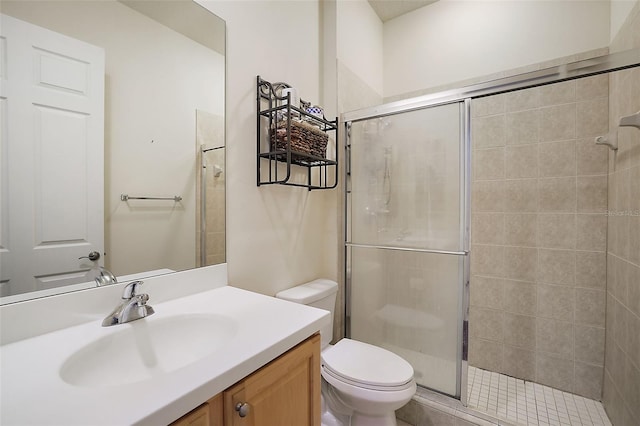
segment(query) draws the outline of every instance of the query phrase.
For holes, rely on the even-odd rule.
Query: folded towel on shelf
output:
[[[299,153],[311,155],[322,158],[326,158],[326,149],[328,141],[328,135],[324,132],[316,127],[304,122],[296,121],[291,121],[291,133],[287,139],[287,121],[281,121],[277,123],[276,132],[272,132],[271,141],[271,150],[287,150],[287,140],[288,138],[292,151]]]

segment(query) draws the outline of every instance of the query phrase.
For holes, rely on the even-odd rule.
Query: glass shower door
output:
[[[347,335],[355,339],[371,343],[393,351],[413,364],[417,384],[454,396],[460,397],[460,378],[462,354],[463,292],[466,274],[467,247],[466,180],[465,103],[458,102],[346,123],[350,130],[348,145],[350,160],[347,183]]]

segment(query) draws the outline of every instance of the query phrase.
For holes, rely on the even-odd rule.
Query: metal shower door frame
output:
[[[471,98],[459,99],[451,100],[434,99],[393,109],[388,111],[380,110],[376,107],[366,110],[356,111],[357,116],[351,117],[349,113],[343,114],[342,118],[345,132],[345,168],[344,219],[345,297],[344,328],[345,336],[351,337],[351,292],[352,286],[351,267],[352,261],[351,248],[354,247],[428,253],[456,256],[460,257],[458,277],[463,277],[458,283],[458,329],[459,338],[457,344],[456,369],[457,376],[455,397],[460,399],[463,404],[467,406],[468,338],[469,303],[470,261],[470,229],[471,135],[471,121],[470,112]],[[351,188],[351,127],[354,122],[363,121],[420,110],[424,110],[452,104],[459,104],[460,124],[459,152],[460,170],[460,232],[459,251],[409,248],[351,243],[351,217],[349,213]]]
[[[350,128],[352,122],[391,115],[456,102],[464,102],[466,112],[464,122],[465,155],[466,159],[464,171],[466,187],[464,195],[468,207],[464,217],[465,235],[470,236],[470,192],[471,152],[470,148],[471,138],[470,105],[471,99],[489,96],[617,71],[640,66],[640,49],[637,48],[564,64],[467,86],[345,113],[341,115],[341,121],[345,126],[345,149],[346,153],[344,214],[345,240],[348,238],[348,195],[350,188]],[[462,334],[459,381],[458,382],[460,401],[467,406],[467,387],[469,302],[470,256],[467,254],[464,269],[464,288],[462,300]],[[345,333],[349,330],[351,287],[350,267],[351,257],[348,242],[345,241]],[[463,247],[469,247],[469,239]]]

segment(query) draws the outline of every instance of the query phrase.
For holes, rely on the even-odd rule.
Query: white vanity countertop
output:
[[[0,424],[5,426],[14,425],[161,425],[170,423],[277,357],[319,330],[331,320],[329,312],[226,286],[219,288],[156,304],[153,303],[153,291],[149,288],[150,302],[157,313],[140,321],[152,321],[175,315],[214,314],[232,319],[237,327],[235,334],[220,349],[193,363],[172,372],[160,374],[151,379],[123,385],[95,387],[85,387],[68,384],[59,377],[59,369],[70,356],[89,343],[129,325],[125,324],[103,328],[100,321],[94,321],[0,346],[1,377],[0,382]],[[136,349],[124,346],[121,351]],[[94,368],[101,369],[97,362]]]

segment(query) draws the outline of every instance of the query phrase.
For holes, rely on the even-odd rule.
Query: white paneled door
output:
[[[52,288],[92,280],[90,268],[102,262],[102,258],[95,262],[79,258],[94,250],[103,253],[104,239],[103,187],[104,175],[104,69],[105,57],[103,49],[5,15],[1,15],[0,59],[1,84],[0,91],[0,166],[0,279],[2,296]]]

